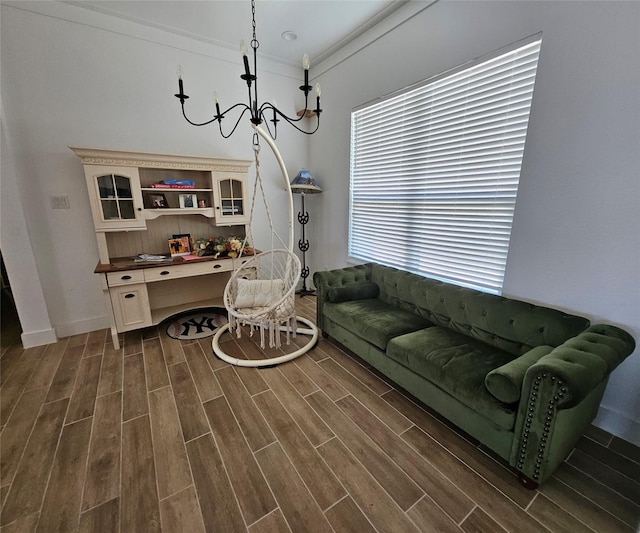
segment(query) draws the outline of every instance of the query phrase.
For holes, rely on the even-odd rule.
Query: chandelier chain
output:
[[[259,41],[258,43],[256,32],[255,9],[255,0],[252,0],[251,4],[252,8],[252,29],[253,31],[252,36],[251,47],[255,50],[257,50],[259,46]]]

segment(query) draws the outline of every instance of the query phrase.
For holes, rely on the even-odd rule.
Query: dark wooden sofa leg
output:
[[[538,488],[538,483],[521,473],[518,473],[518,478],[520,482],[526,489],[530,490],[534,490]]]
[[[323,338],[328,338],[329,336],[329,334],[323,331],[321,333]]]

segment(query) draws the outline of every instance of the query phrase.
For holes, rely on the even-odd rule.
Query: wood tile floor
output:
[[[593,427],[554,476],[538,491],[525,491],[510,472],[471,440],[456,432],[332,342],[323,338],[315,349],[292,362],[268,369],[235,368],[211,356],[210,340],[188,343],[172,340],[156,328],[124,335],[123,348],[115,351],[105,330],[72,337],[44,347],[23,350],[14,331],[3,332],[1,386],[1,532],[96,532],[199,531],[226,532],[417,531],[442,532],[634,532],[640,521],[640,449]],[[299,315],[314,317],[314,298],[298,299]],[[260,356],[252,343],[241,343],[249,358]],[[230,338],[227,350],[241,350]]]

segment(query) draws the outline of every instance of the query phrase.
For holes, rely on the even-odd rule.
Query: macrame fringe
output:
[[[240,340],[243,326],[249,326],[249,336],[253,337],[254,331],[259,330],[260,334],[260,344],[262,349],[265,349],[266,334],[268,331],[269,344],[269,348],[281,348],[280,324],[284,324],[286,333],[286,345],[290,345],[291,337],[295,338],[297,326],[295,317],[289,317],[285,319],[277,319],[271,318],[255,321],[240,320],[230,313],[229,320],[229,326],[230,332],[236,332],[236,337]]]

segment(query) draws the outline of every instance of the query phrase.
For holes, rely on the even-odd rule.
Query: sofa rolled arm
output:
[[[530,382],[546,374],[563,384],[559,391],[560,395],[556,404],[558,408],[570,408],[580,403],[594,389],[611,374],[614,369],[628,356],[635,350],[635,341],[626,331],[611,325],[598,324],[590,327],[580,334],[557,347],[528,369],[525,381],[529,378]]]
[[[373,263],[367,263],[367,264],[324,271],[318,271],[313,274],[313,278],[317,299],[317,326],[323,330],[323,315],[322,310],[324,303],[328,301],[328,291],[332,288],[337,288],[349,285],[360,284],[370,284]]]
[[[559,346],[530,366],[525,375],[516,422],[513,446],[511,452],[510,463],[520,472],[520,476],[536,484],[545,480],[567,456],[595,417],[610,374],[635,348],[635,341],[626,331],[611,325],[593,325],[578,335]]]

